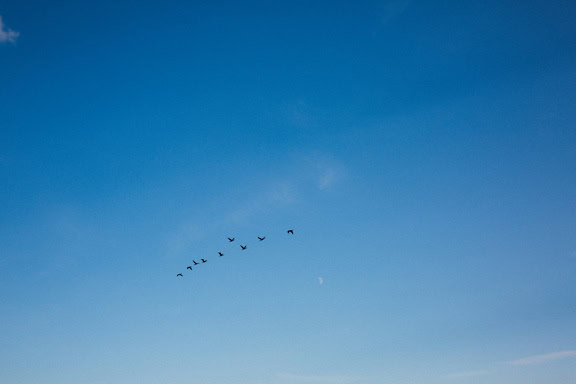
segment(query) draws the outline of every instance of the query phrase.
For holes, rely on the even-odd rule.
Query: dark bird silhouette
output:
[[[293,230],[291,229],[286,232],[289,234],[294,234]]]
[[[176,277],[182,277],[184,276],[180,273],[176,275],[178,276]]]
[[[187,269],[192,270],[192,267],[190,266],[188,266]]]
[[[194,260],[193,259],[193,264],[196,265],[200,264]]]
[[[265,240],[266,237],[259,237],[257,238],[261,241]]]
[[[220,257],[225,255],[221,252],[218,252],[218,253]]]
[[[228,237],[229,242],[233,242],[235,239],[236,238],[232,238]]]
[[[242,250],[246,250],[247,246],[241,245]]]
[[[208,261],[205,259],[201,259],[202,263],[204,263]]]

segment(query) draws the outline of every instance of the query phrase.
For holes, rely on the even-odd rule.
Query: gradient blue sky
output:
[[[0,382],[16,384],[189,383],[214,384],[475,384],[574,384],[576,377],[576,8],[573,1],[355,1],[213,2],[209,5],[185,1],[0,1],[0,334]],[[225,241],[228,234],[249,245],[245,253]],[[202,256],[210,261],[188,274],[184,267]]]

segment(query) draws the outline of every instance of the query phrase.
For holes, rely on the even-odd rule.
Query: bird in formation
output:
[[[265,240],[266,238],[265,236],[259,237],[261,236],[257,236],[258,240],[261,241]],[[242,250],[246,250],[248,245],[244,245],[240,244],[240,246]],[[231,242],[235,241],[235,238],[227,237],[228,241]],[[290,229],[286,231],[288,232],[286,233],[293,235],[294,231]],[[192,260],[194,266],[199,265],[200,263],[195,261],[196,260]],[[202,258],[201,263],[206,263],[209,260]],[[221,258],[225,254],[219,251],[218,254]],[[178,272],[177,277],[183,277],[183,273],[179,273]],[[192,271],[192,266],[189,266],[185,269],[188,269]]]

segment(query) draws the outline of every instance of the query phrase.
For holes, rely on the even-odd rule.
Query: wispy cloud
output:
[[[217,207],[212,211],[223,213],[203,220],[198,217],[182,222],[166,239],[166,256],[173,257],[181,255],[191,248],[193,244],[205,238],[215,231],[220,231],[224,228],[238,228],[246,225],[260,217],[285,210],[309,199],[318,198],[317,190],[325,192],[342,179],[344,174],[344,167],[327,155],[315,153],[310,155],[298,155],[295,162],[282,173],[267,180],[265,178],[249,189],[251,192],[246,199],[234,199],[234,206],[221,211]],[[227,195],[236,193],[231,189]],[[215,200],[209,204],[218,205]]]
[[[567,358],[571,358],[576,357],[576,350],[568,350],[566,351],[562,351],[545,354],[536,355],[523,358],[506,362],[507,364],[520,366],[531,365],[539,364],[551,361]]]
[[[261,192],[251,200],[245,202],[229,213],[224,217],[223,222],[227,224],[238,224],[242,223],[255,214],[260,214],[269,212],[279,207],[294,203],[298,198],[298,191],[294,182],[288,180],[274,183],[266,187],[263,187],[263,191]]]
[[[271,213],[297,202],[299,197],[298,190],[294,182],[288,180],[264,183],[260,186],[254,196],[246,200],[240,202],[233,208],[220,217],[210,218],[200,221],[196,218],[184,222],[167,237],[166,244],[166,254],[169,258],[181,255],[189,250],[195,243],[204,239],[212,233],[217,230],[228,227],[240,227],[248,223],[254,217]]]
[[[17,38],[19,37],[20,33],[13,30],[5,26],[3,22],[2,16],[0,16],[0,43],[15,43]]]
[[[330,168],[324,170],[320,176],[318,180],[318,185],[319,189],[323,190],[327,189],[331,186],[333,185],[337,178],[337,173],[334,169]]]
[[[530,356],[514,360],[500,362],[507,365],[520,366],[527,366],[540,364],[568,358],[576,358],[576,350],[567,350],[565,351],[561,351],[544,354]],[[492,370],[481,370],[457,372],[443,375],[444,378],[463,378],[481,376],[489,374],[493,371]]]
[[[206,235],[205,231],[200,225],[192,223],[185,223],[172,234],[169,238],[167,242],[168,247],[167,251],[169,255],[179,255],[189,249],[194,242],[204,238]]]
[[[315,169],[316,183],[317,188],[324,191],[329,189],[343,178],[344,174],[345,174],[344,169],[341,164],[326,156],[318,155],[313,155],[308,158],[308,162],[313,165],[313,169]]]
[[[490,372],[487,370],[477,370],[475,371],[470,371],[458,372],[444,375],[445,378],[462,378],[471,377],[482,376],[487,374]]]

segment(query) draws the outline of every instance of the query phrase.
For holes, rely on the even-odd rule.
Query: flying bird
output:
[[[218,253],[220,257],[225,255],[221,252],[218,252]]]
[[[266,237],[259,237],[258,235],[258,239],[261,241],[265,240]]]
[[[202,263],[204,263],[208,261],[205,259],[201,259]]]
[[[229,242],[233,242],[235,239],[236,238],[232,238],[228,237]]]
[[[291,229],[286,232],[289,234],[294,234],[293,230]]]
[[[194,260],[193,259],[193,264],[196,265],[200,264]]]
[[[243,245],[241,245],[242,250],[246,250],[247,246]]]
[[[180,273],[176,275],[178,276],[176,277],[182,277],[184,276]]]
[[[192,267],[190,266],[188,266],[187,269],[192,270]]]

